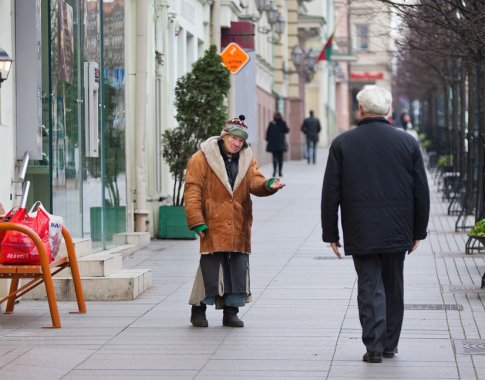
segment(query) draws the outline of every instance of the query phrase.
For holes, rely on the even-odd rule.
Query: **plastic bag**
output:
[[[7,213],[4,215],[3,215],[1,220],[0,221],[1,222],[8,222],[12,218],[15,213],[15,212],[19,210],[19,208],[20,207],[16,206]],[[6,232],[5,230],[1,230],[0,233],[0,244]]]
[[[32,207],[29,213],[29,217],[35,217],[40,208],[44,214],[48,215],[49,219],[49,242],[51,250],[52,256],[54,258],[58,255],[63,238],[62,233],[63,219],[61,216],[53,215],[47,212],[40,201],[37,201]],[[37,211],[33,211],[36,207]]]
[[[40,264],[40,257],[36,246],[32,239],[27,235],[21,232],[12,230],[7,230],[0,244],[1,248],[0,253],[0,263],[9,264],[32,264],[30,265]],[[34,217],[28,215],[25,208],[19,208],[11,217],[9,222],[21,224],[31,228],[35,232],[36,232],[42,241],[49,262],[53,260],[49,240],[49,214],[45,213],[42,209],[38,209]]]

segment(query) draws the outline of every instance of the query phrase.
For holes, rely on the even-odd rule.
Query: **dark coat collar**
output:
[[[358,126],[360,126],[372,123],[376,123],[376,122],[389,124],[388,120],[384,117],[369,117],[361,120],[357,125]]]

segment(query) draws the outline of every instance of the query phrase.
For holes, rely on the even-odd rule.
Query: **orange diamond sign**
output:
[[[249,60],[249,55],[237,44],[232,42],[221,52],[221,58],[223,63],[229,71],[233,74],[235,74],[240,71]]]

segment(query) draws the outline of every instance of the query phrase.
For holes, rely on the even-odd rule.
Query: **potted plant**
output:
[[[485,218],[481,220],[476,222],[472,229],[471,230],[468,234],[468,236],[475,239],[480,241],[484,246],[485,244]]]
[[[213,44],[198,61],[194,63],[191,71],[177,80],[175,91],[175,102],[177,126],[172,129],[164,130],[162,137],[162,154],[168,166],[174,182],[172,195],[173,205],[169,206],[160,206],[159,213],[159,238],[195,238],[195,233],[188,229],[183,206],[183,186],[185,179],[185,172],[189,159],[197,150],[201,143],[208,138],[219,134],[227,118],[226,96],[230,88],[229,71],[223,66],[216,48]]]
[[[425,133],[421,133],[418,135],[419,139],[419,140],[423,149],[427,150],[432,146],[432,142],[428,139]]]
[[[437,164],[440,169],[444,172],[447,172],[452,171],[453,167],[453,155],[449,154],[451,155],[441,155],[438,159]]]

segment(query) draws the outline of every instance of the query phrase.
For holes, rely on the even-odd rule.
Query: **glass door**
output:
[[[124,0],[103,1],[99,0],[42,0],[43,58],[43,122],[45,126],[44,144],[45,160],[33,163],[43,170],[45,204],[52,212],[62,216],[73,237],[92,238],[94,249],[101,249],[117,243],[116,234],[126,230],[125,128],[124,82]],[[35,181],[34,191],[42,185],[42,181]]]

